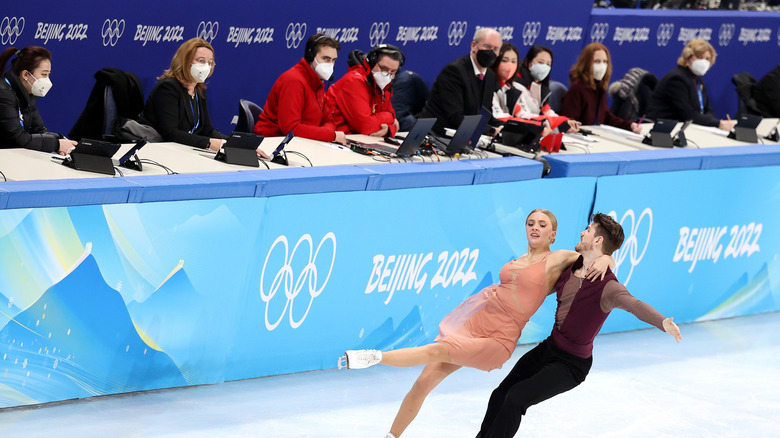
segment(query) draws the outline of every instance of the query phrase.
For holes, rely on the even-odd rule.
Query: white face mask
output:
[[[537,81],[541,81],[545,79],[549,75],[551,67],[546,64],[538,63],[531,66],[530,71],[532,77]]]
[[[597,63],[599,64],[594,63],[593,66],[593,71],[594,79],[599,81],[603,79],[607,71],[607,64],[605,63]]]
[[[373,76],[376,83],[380,89],[384,89],[387,85],[391,83],[393,79],[392,75],[384,72],[378,71],[380,72],[373,72]]]
[[[701,76],[705,75],[709,69],[711,65],[709,61],[705,59],[697,59],[691,63],[691,69],[696,75]]]
[[[315,71],[321,79],[321,80],[326,81],[330,79],[333,75],[334,63],[319,63],[315,58],[314,62],[317,64],[314,69]]]
[[[31,94],[37,97],[44,97],[52,87],[53,85],[49,78],[35,78],[32,74],[28,72],[35,80],[31,85],[28,80],[27,82],[31,87]]]
[[[190,73],[197,83],[203,83],[208,77],[211,71],[211,67],[207,64],[196,63],[191,65]]]

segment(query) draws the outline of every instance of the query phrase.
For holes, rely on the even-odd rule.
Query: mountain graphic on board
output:
[[[52,286],[32,305],[20,313],[0,331],[0,403],[7,401],[3,387],[17,392],[15,398],[22,394],[39,403],[101,395],[187,385],[181,373],[169,356],[151,346],[141,338],[130,317],[120,294],[105,283],[88,243],[82,257],[62,280]]]
[[[231,337],[230,325],[223,322],[231,319],[219,298],[210,297],[201,293],[195,288],[186,272],[184,261],[180,261],[158,288],[146,299],[141,302],[132,301],[126,306],[136,325],[173,359],[190,385],[222,382],[225,377],[212,372],[224,369],[229,346],[223,341]],[[198,369],[211,371],[208,376],[197,373]]]

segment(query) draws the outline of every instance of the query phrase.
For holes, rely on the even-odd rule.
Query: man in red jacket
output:
[[[345,132],[336,130],[325,109],[325,94],[323,82],[329,80],[333,74],[333,67],[340,49],[338,41],[322,33],[316,33],[309,38],[306,45],[304,56],[297,64],[280,76],[274,84],[267,99],[264,109],[255,125],[254,132],[266,136],[283,136],[292,131],[296,137],[302,137],[322,141],[331,141],[346,144]]]
[[[394,136],[400,127],[392,105],[392,82],[405,60],[402,51],[393,45],[381,44],[373,49],[363,58],[359,51],[353,51],[349,56],[357,58],[355,65],[351,66],[346,74],[329,88],[327,95],[326,109],[337,129],[348,134],[352,133],[376,136]]]

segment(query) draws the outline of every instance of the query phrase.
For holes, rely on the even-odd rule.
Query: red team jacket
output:
[[[267,136],[283,136],[292,131],[296,137],[302,137],[322,141],[334,141],[336,128],[326,117],[324,87],[320,78],[305,59],[301,59],[297,64],[280,76],[274,84],[265,103],[264,111],[260,116],[254,128],[255,133]]]
[[[373,78],[369,79],[371,72],[366,62],[350,67],[347,73],[330,87],[327,93],[326,109],[337,131],[343,131],[347,134],[362,134],[367,135],[377,131],[381,128],[380,124],[387,124],[389,128],[388,136],[393,136],[397,133],[393,123],[396,118],[391,102],[392,93],[390,85],[386,86],[384,91],[379,89],[374,83]]]

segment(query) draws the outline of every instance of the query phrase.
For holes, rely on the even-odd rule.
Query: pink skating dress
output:
[[[489,286],[468,298],[445,317],[439,325],[439,335],[434,341],[447,345],[451,358],[451,362],[455,364],[488,371],[499,368],[511,357],[524,326],[543,302],[548,292],[545,288],[545,270],[547,255],[542,260],[525,268],[518,268],[515,260],[504,265],[499,274],[500,284]]]

